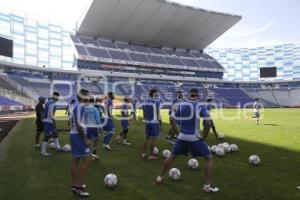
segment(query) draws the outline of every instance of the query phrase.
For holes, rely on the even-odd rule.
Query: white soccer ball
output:
[[[160,150],[156,147],[154,147],[152,154],[156,156],[158,155],[159,151]]]
[[[216,150],[216,155],[221,157],[225,156],[225,152],[223,148],[217,147]]]
[[[165,159],[169,158],[171,154],[172,153],[168,150],[164,150],[162,153],[162,157]]]
[[[223,134],[219,134],[218,137],[218,139],[224,139],[225,137],[225,135]]]
[[[216,153],[216,148],[217,150],[218,146],[214,145],[211,147],[211,151],[212,153]]]
[[[176,181],[180,179],[181,178],[181,174],[180,170],[176,168],[171,168],[173,169],[170,169],[169,174],[169,176],[172,180]]]
[[[63,147],[63,150],[66,152],[70,152],[71,150],[71,145],[67,144],[66,143]]]
[[[238,146],[235,144],[231,144],[230,147],[232,152],[237,152],[238,150]]]
[[[108,188],[112,188],[116,187],[117,183],[118,183],[118,179],[116,175],[114,174],[110,174],[106,175],[104,179],[104,183]]]
[[[260,160],[259,156],[255,155],[253,155],[249,157],[249,163],[253,165],[259,165],[260,164]]]
[[[55,149],[56,148],[56,144],[52,142],[48,144],[48,147],[51,149]]]
[[[227,144],[223,146],[225,147],[223,148],[226,154],[227,153],[231,152],[231,147],[228,143],[228,146]]]
[[[195,159],[190,159],[188,162],[188,166],[189,168],[194,170],[199,168],[199,164],[197,160]]]

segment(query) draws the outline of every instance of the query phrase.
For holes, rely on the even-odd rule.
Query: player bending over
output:
[[[129,105],[130,99],[126,97],[124,99],[124,102],[121,107],[121,113],[122,117],[121,122],[122,130],[118,137],[117,138],[117,142],[120,142],[121,139],[123,139],[123,144],[129,146],[132,144],[127,141],[127,136],[129,129],[129,110],[130,106]]]
[[[104,133],[104,136],[103,147],[108,150],[111,150],[111,148],[109,144],[115,132],[115,128],[114,126],[112,113],[113,107],[114,94],[113,92],[109,92],[108,94],[108,98],[105,103],[105,117],[104,115],[105,120],[103,129]]]
[[[50,156],[51,154],[46,152],[49,139],[52,137],[54,138],[55,147],[57,150],[58,151],[62,151],[62,149],[59,142],[57,129],[56,128],[56,122],[54,116],[55,116],[56,106],[56,102],[58,101],[60,94],[57,92],[53,92],[52,96],[45,105],[45,116],[43,121],[44,125],[44,137],[41,148],[41,154],[44,156]]]
[[[163,180],[163,177],[172,164],[176,157],[180,155],[187,155],[191,152],[192,157],[204,157],[206,161],[205,163],[204,178],[203,192],[217,192],[220,190],[218,188],[211,185],[212,171],[213,167],[213,163],[212,156],[210,152],[206,143],[201,139],[200,132],[200,116],[205,120],[209,120],[209,116],[205,106],[197,102],[198,98],[198,89],[191,89],[189,93],[189,101],[182,103],[180,107],[175,114],[176,118],[179,118],[180,124],[181,125],[180,132],[172,153],[170,157],[166,160],[159,175],[156,179],[156,184],[161,184]]]
[[[156,155],[153,155],[153,151],[155,146],[156,146],[156,139],[159,137],[160,133],[161,120],[160,111],[160,103],[161,102],[157,101],[158,93],[156,89],[151,89],[149,92],[149,98],[145,100],[145,101],[142,106],[144,119],[145,121],[145,129],[146,139],[144,143],[143,148],[142,158],[148,158],[148,160],[155,160],[157,159]],[[147,150],[149,144],[150,146],[150,154],[148,157]]]
[[[204,133],[208,133],[202,137],[204,138],[202,139],[206,140],[206,137],[207,139],[209,132],[210,134],[210,129],[212,129],[214,134],[217,140],[218,139],[222,139],[222,136],[221,138],[216,130],[213,119],[212,120],[210,112],[213,106],[212,103],[212,99],[207,99],[207,103],[206,108],[211,119],[210,121],[206,120],[203,120]]]
[[[181,91],[177,91],[176,93],[176,97],[173,99],[171,107],[169,111],[169,117],[170,127],[169,132],[167,138],[168,142],[173,145],[176,143],[172,140],[177,138],[179,132],[177,127],[179,124],[177,123],[179,122],[174,119],[174,114],[178,108],[178,103],[183,101],[183,92]]]
[[[36,116],[36,129],[35,142],[35,146],[36,148],[40,148],[40,138],[41,134],[44,130],[44,126],[43,122],[45,113],[44,105],[46,100],[45,97],[39,97],[38,100],[39,101],[35,108]]]
[[[76,103],[73,110],[72,121],[71,125],[70,138],[73,160],[72,158],[71,177],[71,191],[72,191],[81,197],[87,197],[91,195],[83,189],[86,185],[84,183],[86,176],[88,170],[92,162],[92,159],[90,150],[91,140],[89,140],[86,132],[83,127],[83,120],[85,112],[85,108],[89,102],[89,91],[82,89],[77,96],[79,103]],[[83,163],[80,165],[81,161]]]
[[[100,115],[98,109],[94,106],[95,104],[95,98],[93,97],[91,97],[87,106],[85,106],[84,118],[84,122],[86,126],[87,134],[88,139],[92,141],[90,148],[93,151],[92,158],[96,160],[99,160],[99,158],[96,154],[97,146],[98,148],[99,132],[99,128],[101,123],[100,119]],[[95,151],[95,155],[94,153]]]

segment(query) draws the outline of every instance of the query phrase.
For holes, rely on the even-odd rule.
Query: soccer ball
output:
[[[219,148],[215,145],[214,144],[211,148],[211,152],[214,153],[216,153],[216,149]]]
[[[118,182],[117,176],[114,174],[109,174],[107,175],[106,175],[104,179],[104,183],[108,188],[112,188],[116,187],[116,186]]]
[[[169,177],[174,181],[176,181],[180,179],[181,178],[181,174],[180,170],[176,168],[171,168],[173,169],[170,169],[169,173]]]
[[[225,137],[225,135],[223,134],[219,134],[218,137],[218,139],[224,139]]]
[[[255,165],[259,165],[260,163],[260,159],[257,155],[253,155],[249,157],[249,160],[250,164]]]
[[[195,159],[190,159],[188,162],[188,166],[189,168],[194,170],[199,168],[199,164],[197,160]]]
[[[163,158],[166,159],[170,157],[171,153],[169,150],[164,150],[162,153]]]
[[[159,151],[160,150],[156,147],[154,147],[152,154],[156,156],[158,155]]]
[[[225,152],[223,148],[217,147],[216,150],[216,155],[220,156],[221,157],[225,156]]]
[[[232,152],[237,152],[238,150],[238,146],[235,144],[231,144],[230,147]]]
[[[223,148],[225,152],[226,153],[227,153],[231,152],[231,148],[229,144],[227,143],[223,143]]]
[[[55,149],[56,148],[56,144],[52,142],[50,143],[49,143],[48,147],[51,149]]]
[[[66,143],[63,147],[63,149],[66,153],[67,152],[71,151],[71,145],[67,144]]]

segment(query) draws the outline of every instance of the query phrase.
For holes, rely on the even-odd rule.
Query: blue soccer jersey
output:
[[[82,137],[79,133],[77,126],[77,124],[82,125],[83,119],[84,117],[85,107],[78,103],[74,106],[72,118],[72,122],[70,134],[70,138],[72,153],[73,157],[84,157],[90,155],[90,149],[85,143],[84,137]],[[83,133],[86,134],[86,132]]]
[[[56,104],[54,100],[49,100],[45,105],[45,114],[44,119],[43,121],[48,123],[52,123],[51,124],[54,122],[54,118],[56,109]]]
[[[179,108],[176,112],[175,115],[180,124],[180,134],[178,137],[179,140],[188,141],[197,141],[201,137],[200,132],[200,117],[204,118],[209,117],[209,114],[205,105],[199,103],[194,101],[190,101],[188,102],[184,102],[180,103]]]
[[[145,121],[147,123],[159,123],[160,117],[160,102],[155,100],[151,98],[150,98],[146,100],[145,100],[143,104],[143,109]]]
[[[126,103],[124,103],[121,107],[121,111],[122,117],[121,122],[122,128],[123,130],[127,130],[129,126],[129,118],[128,120],[129,114],[129,105]]]
[[[113,103],[113,101],[110,97],[105,103],[105,108],[106,106],[105,110],[106,114],[105,112],[105,117],[103,130],[106,132],[114,133],[115,129],[112,117]]]

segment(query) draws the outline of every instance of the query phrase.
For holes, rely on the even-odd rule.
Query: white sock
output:
[[[59,139],[57,138],[55,138],[54,141],[55,144],[57,149],[61,149],[60,142],[59,144]]]
[[[41,149],[41,153],[46,153],[46,149],[47,149],[48,142],[43,141],[42,144]]]

